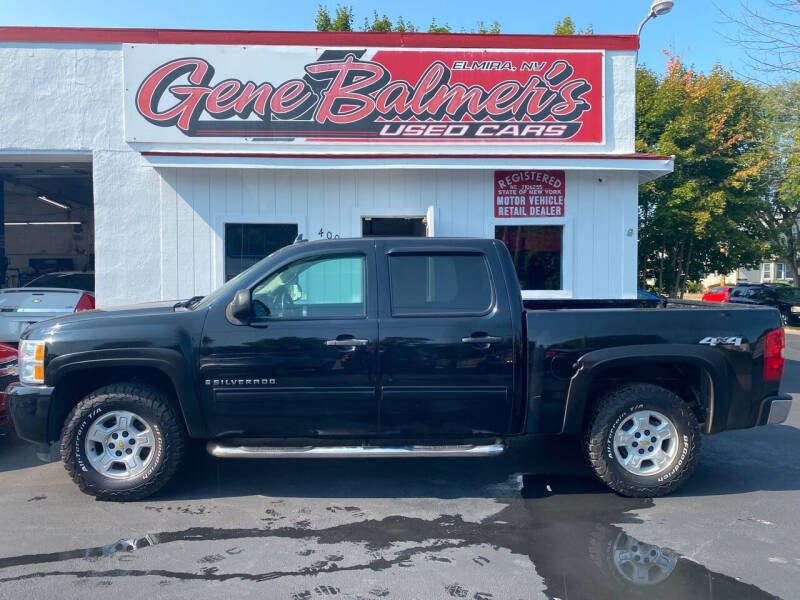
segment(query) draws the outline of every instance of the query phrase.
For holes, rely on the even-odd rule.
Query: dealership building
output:
[[[8,261],[5,286],[23,284],[42,271],[94,270],[98,306],[204,295],[255,261],[300,236],[306,239],[392,235],[495,237],[507,242],[527,298],[628,298],[636,296],[638,185],[672,171],[673,158],[634,152],[637,36],[574,36],[36,28],[0,27],[0,210],[4,222],[0,246]]]

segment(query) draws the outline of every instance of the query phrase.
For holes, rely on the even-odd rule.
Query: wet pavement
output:
[[[210,458],[198,444],[184,472],[153,498],[130,504],[100,503],[78,492],[59,463],[40,464],[25,444],[10,436],[0,442],[0,598],[252,598],[306,600],[331,598],[392,599],[657,599],[800,598],[800,409],[794,408],[788,424],[706,437],[697,475],[676,495],[654,500],[620,498],[594,482],[580,460],[575,440],[546,439],[513,446],[504,457],[483,459],[317,460],[234,461]],[[791,335],[785,391],[800,392],[800,336]]]

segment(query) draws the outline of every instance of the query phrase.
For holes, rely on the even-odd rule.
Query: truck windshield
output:
[[[210,305],[220,297],[225,295],[229,292],[233,292],[237,290],[242,280],[246,278],[253,270],[258,268],[265,259],[270,257],[266,257],[259,261],[234,277],[217,289],[206,296],[200,301],[191,306],[192,310],[204,308]]]

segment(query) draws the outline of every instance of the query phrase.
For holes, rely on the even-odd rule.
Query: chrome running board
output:
[[[505,446],[499,442],[483,445],[468,445],[432,446],[418,445],[394,447],[366,446],[311,446],[297,447],[253,446],[227,446],[221,443],[211,441],[206,444],[207,453],[220,458],[364,458],[368,457],[383,458],[418,457],[481,457],[498,455],[504,452]]]

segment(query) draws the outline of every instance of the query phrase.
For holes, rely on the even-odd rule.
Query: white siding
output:
[[[636,282],[636,208],[637,178],[636,173],[568,172],[565,218],[495,219],[493,215],[493,171],[428,170],[305,171],[188,168],[159,170],[161,177],[161,300],[205,294],[222,282],[224,222],[296,222],[305,238],[313,240],[328,236],[359,237],[361,216],[425,216],[429,205],[436,208],[436,235],[446,237],[464,236],[493,237],[495,224],[564,224],[564,297],[603,298],[634,297]],[[547,297],[560,294],[540,292]]]

